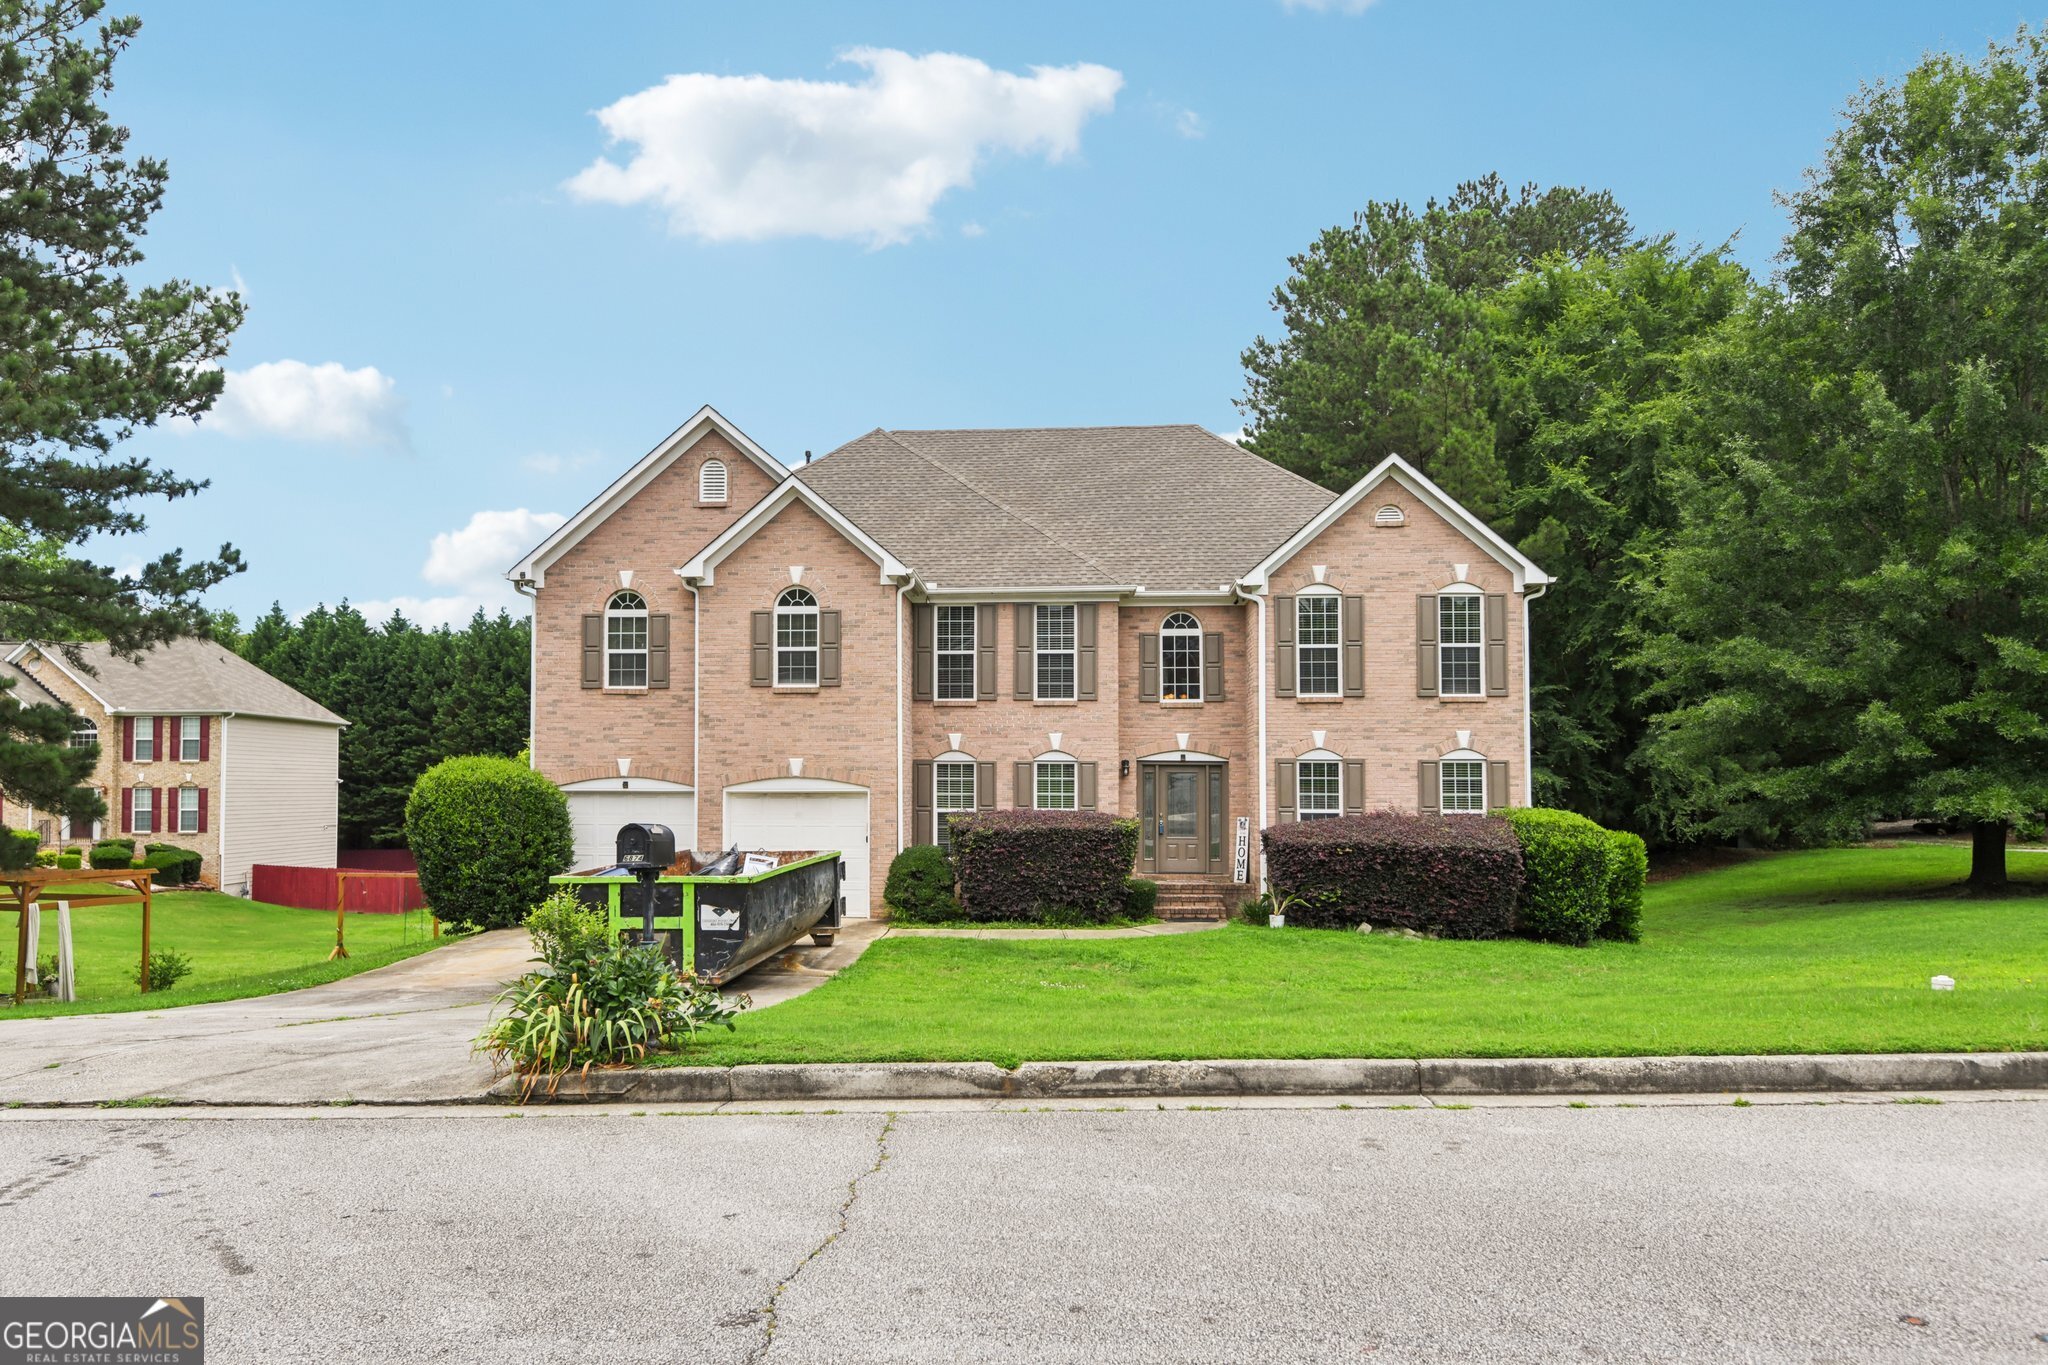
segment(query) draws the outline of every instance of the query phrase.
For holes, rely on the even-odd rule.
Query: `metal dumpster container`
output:
[[[707,863],[686,852],[655,884],[654,930],[672,962],[713,984],[722,984],[810,933],[821,943],[829,943],[842,919],[844,866],[839,851],[759,854],[779,860],[776,865],[754,873],[709,877],[687,869]],[[645,922],[642,886],[623,870],[602,869],[553,877],[551,883],[572,888],[583,903],[606,911],[614,934],[637,933]]]

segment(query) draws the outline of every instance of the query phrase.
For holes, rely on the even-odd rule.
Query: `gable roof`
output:
[[[786,478],[777,488],[757,502],[675,572],[683,578],[710,584],[715,581],[715,566],[768,521],[793,502],[802,502],[878,564],[881,581],[907,576],[910,571],[872,537],[809,488],[793,478]]]
[[[1263,587],[1271,573],[1390,479],[1421,501],[1512,573],[1516,592],[1530,585],[1548,585],[1556,580],[1398,455],[1389,455],[1375,468],[1257,562],[1240,580],[1248,587]]]
[[[791,472],[707,403],[640,460],[507,571],[507,579],[544,584],[546,568],[581,541],[593,529],[687,453],[707,432],[716,431],[779,485]]]
[[[106,643],[86,643],[70,646],[93,672],[80,671],[65,656],[64,647],[33,642],[0,642],[0,653],[10,673],[35,679],[24,665],[39,657],[44,665],[56,668],[113,714],[240,714],[341,726],[347,721],[211,639],[180,639],[154,647],[133,661],[118,657]]]
[[[929,584],[950,588],[1099,586],[1160,592],[1215,592],[1237,581],[1260,556],[1335,500],[1333,493],[1192,424],[1167,426],[887,431],[878,429],[792,472],[873,535]]]

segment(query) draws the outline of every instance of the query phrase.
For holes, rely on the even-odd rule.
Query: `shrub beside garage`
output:
[[[1139,833],[1137,821],[1089,811],[1008,810],[955,815],[948,827],[962,913],[970,920],[1015,923],[1056,922],[1097,923],[1125,914],[1126,886],[1137,852]]]
[[[1387,812],[1272,827],[1262,832],[1269,876],[1293,926],[1346,928],[1365,923],[1458,938],[1491,938],[1510,933],[1583,947],[1597,936],[1632,941],[1637,938],[1648,859],[1640,837],[1608,830],[1574,812],[1518,808],[1498,817],[1405,815]]]

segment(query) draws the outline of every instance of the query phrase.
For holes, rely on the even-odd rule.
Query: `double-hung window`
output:
[[[1164,702],[1200,702],[1203,698],[1203,645],[1201,628],[1197,618],[1186,612],[1175,612],[1167,617],[1162,626],[1160,638],[1160,696]]]
[[[794,586],[783,591],[777,600],[775,611],[775,686],[811,687],[819,685],[819,611],[816,597],[806,589]]]
[[[971,605],[938,605],[935,610],[936,695],[939,700],[973,700],[976,696],[976,680],[975,673],[977,608]]]
[[[1480,759],[1443,760],[1439,765],[1440,781],[1440,810],[1445,814],[1470,813],[1484,814],[1486,809],[1485,774],[1486,763]]]
[[[1482,660],[1482,596],[1475,592],[1446,593],[1438,596],[1439,618],[1439,693],[1448,696],[1477,696],[1483,693]]]
[[[199,833],[199,808],[200,790],[195,787],[182,787],[178,792],[177,830],[181,833]]]
[[[1297,694],[1301,696],[1340,696],[1342,689],[1340,658],[1341,650],[1340,599],[1334,592],[1303,593],[1296,598],[1297,630]]]
[[[1076,608],[1071,605],[1060,606],[1038,605],[1035,610],[1035,658],[1036,698],[1042,700],[1071,700],[1076,698]]]
[[[629,590],[615,593],[606,605],[606,686],[616,688],[645,688],[648,683],[648,611],[645,599],[638,593]]]
[[[942,848],[950,848],[948,821],[950,815],[974,811],[976,802],[975,765],[970,761],[939,761],[934,766],[934,799],[935,843]]]
[[[96,723],[89,719],[80,717],[70,735],[69,747],[76,748],[90,747],[99,744],[99,731]]]
[[[138,763],[155,761],[155,717],[137,716],[132,718],[133,735],[131,760]]]
[[[1074,761],[1065,759],[1041,759],[1035,764],[1034,781],[1034,803],[1037,809],[1075,809],[1077,804],[1077,769]]]
[[[147,834],[155,832],[154,815],[154,788],[139,785],[131,790],[131,833]]]
[[[1297,819],[1304,822],[1338,816],[1341,812],[1341,764],[1336,759],[1305,759],[1297,762]]]
[[[202,732],[206,717],[198,716],[184,716],[179,718],[179,761],[184,762],[198,762],[201,756]]]

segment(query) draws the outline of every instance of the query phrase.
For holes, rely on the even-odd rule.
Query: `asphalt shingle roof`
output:
[[[75,645],[80,658],[95,671],[83,676],[84,685],[114,712],[196,714],[228,712],[344,725],[344,719],[226,648],[209,640],[182,639],[159,645],[132,661],[119,658],[104,642]],[[0,656],[12,654],[19,642],[0,642]]]
[[[1179,425],[1041,429],[887,431],[878,429],[795,471],[796,475],[928,582],[947,587],[1143,586],[1154,591],[1210,591],[1236,580],[1337,496],[1201,428]]]

